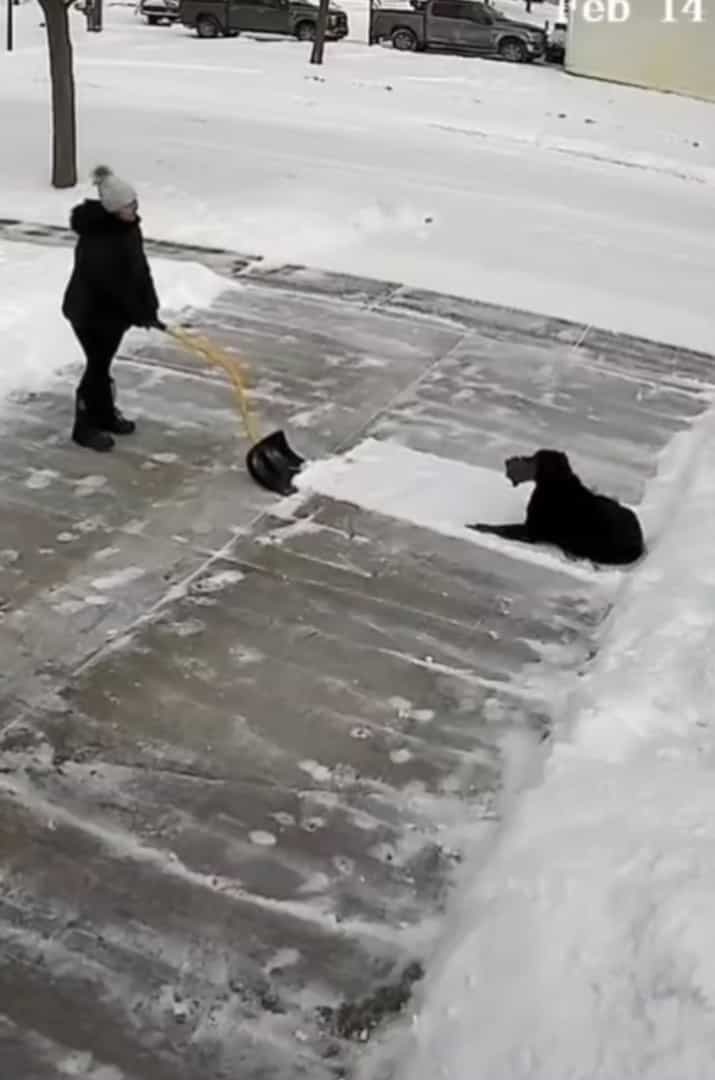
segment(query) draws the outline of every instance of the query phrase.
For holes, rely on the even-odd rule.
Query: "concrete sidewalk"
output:
[[[188,1080],[346,1076],[360,1045],[342,1037],[324,1009],[368,995],[421,954],[456,856],[442,841],[451,822],[490,816],[499,780],[498,738],[511,728],[542,732],[558,678],[585,661],[610,597],[598,583],[418,528],[323,497],[307,498],[291,517],[245,476],[240,422],[224,380],[164,342],[136,336],[117,372],[124,410],[139,417],[139,433],[102,458],[68,443],[71,380],[10,404],[1,433],[0,488],[5,509],[0,554],[2,672],[0,676],[0,1059],[8,1076],[22,1080],[83,1076],[101,1080]],[[558,445],[571,452],[588,481],[629,501],[639,500],[660,448],[705,407],[700,389],[712,386],[712,358],[459,300],[289,268],[266,275],[259,268],[195,321],[213,337],[251,357],[265,430],[285,426],[295,447],[310,458],[350,446],[367,434],[498,470],[513,449]]]

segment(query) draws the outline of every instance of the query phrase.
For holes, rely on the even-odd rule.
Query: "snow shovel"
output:
[[[259,435],[250,407],[243,374],[237,359],[207,339],[188,333],[184,328],[167,328],[168,334],[184,347],[209,364],[223,369],[230,379],[242,416],[247,436],[251,444],[245,459],[248,473],[257,484],[277,494],[288,495],[297,492],[292,479],[301,469],[305,462],[290,446],[283,430],[277,430],[263,437]]]

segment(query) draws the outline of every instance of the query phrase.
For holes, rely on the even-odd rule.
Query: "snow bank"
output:
[[[183,312],[190,309],[196,310],[210,307],[221,294],[230,290],[238,290],[238,286],[200,264],[188,262],[179,262],[168,259],[151,260],[152,272],[161,302],[162,313],[166,318],[177,317]]]
[[[9,243],[0,244],[0,337],[2,341],[2,362],[0,366],[0,401],[18,389],[35,389],[55,372],[76,358],[76,349],[71,331],[59,313],[63,272],[66,273],[67,253],[54,250],[45,252],[35,247]]]
[[[60,370],[81,361],[81,353],[70,328],[61,314],[61,301],[72,266],[72,250],[53,248],[48,249],[12,242],[0,243],[0,335],[3,345],[3,361],[0,365],[0,402],[16,391],[41,389]],[[231,286],[201,265],[155,260],[152,266],[165,317],[175,316],[187,308],[202,308],[210,305],[217,295]]]
[[[429,966],[424,1003],[406,1040],[399,1080],[696,1080],[711,1078],[715,1056],[715,926],[711,915],[715,884],[715,664],[715,573],[711,563],[715,530],[715,410],[670,448],[649,498],[648,513],[665,523],[647,560],[627,580],[592,669],[572,696],[563,732],[546,764],[542,783],[523,794],[496,836],[486,866],[482,847],[471,855],[445,940]]]

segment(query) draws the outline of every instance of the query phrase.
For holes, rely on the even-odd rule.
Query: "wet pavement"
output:
[[[358,1001],[420,958],[433,930],[458,853],[449,846],[452,824],[492,818],[500,777],[499,739],[506,731],[532,732],[537,747],[561,679],[587,661],[612,594],[597,574],[582,576],[445,536],[325,497],[309,496],[290,509],[247,478],[240,421],[224,379],[164,341],[135,336],[116,370],[124,411],[137,416],[140,431],[109,456],[92,456],[68,442],[73,372],[38,395],[19,395],[3,410],[1,435],[0,674],[0,1060],[12,1080],[76,1076],[102,1080],[255,1080],[349,1075],[361,1045],[336,1033],[327,1008]],[[251,359],[255,399],[266,431],[284,426],[295,448],[310,458],[349,448],[368,434],[495,470],[513,450],[555,445],[572,453],[585,480],[627,501],[638,502],[664,444],[703,410],[702,388],[712,384],[711,358],[547,319],[398,287],[289,268],[264,273],[257,262],[194,325]]]

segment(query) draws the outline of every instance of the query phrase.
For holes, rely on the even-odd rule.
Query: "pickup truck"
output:
[[[566,46],[568,29],[567,23],[563,22],[556,22],[548,36],[548,40],[546,52],[546,59],[550,62],[562,65],[565,61]]]
[[[389,40],[397,50],[410,51],[433,49],[453,53],[494,56],[513,62],[527,62],[543,56],[546,50],[546,36],[544,30],[530,23],[512,20],[491,5],[473,0],[411,0],[409,8],[372,6],[369,34],[370,45]]]
[[[302,41],[312,41],[315,37],[319,6],[307,0],[180,0],[179,19],[183,25],[196,30],[199,37],[208,38],[235,36],[243,31],[248,32],[292,36]],[[330,4],[325,36],[327,41],[336,41],[348,36],[349,30],[347,16],[343,10]]]

